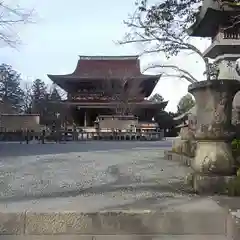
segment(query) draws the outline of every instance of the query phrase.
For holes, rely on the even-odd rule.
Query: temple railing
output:
[[[238,32],[233,32],[225,30],[225,31],[220,32],[215,36],[216,37],[212,39],[212,42],[224,40],[240,40],[240,33]]]
[[[223,35],[223,39],[240,39],[240,33],[238,32],[224,32]]]
[[[89,95],[80,95],[72,96],[68,99],[72,101],[91,102],[101,102],[118,101],[126,101],[124,100],[131,101],[142,101],[145,99],[143,98],[137,97],[133,97],[126,99],[122,99],[120,95],[108,96],[100,95],[96,94],[93,94]]]
[[[99,97],[97,98],[104,96],[104,93],[102,92],[92,92],[94,93],[88,92],[87,92],[84,91],[80,92],[69,94],[69,99],[80,98],[84,98],[89,97],[94,98],[92,97],[96,98]]]

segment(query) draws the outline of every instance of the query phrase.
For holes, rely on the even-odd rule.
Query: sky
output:
[[[17,30],[21,39],[22,43],[17,49],[13,49],[6,47],[1,47],[0,62],[12,65],[14,69],[21,73],[24,81],[32,81],[37,78],[44,80],[48,84],[52,83],[46,74],[68,74],[73,72],[75,68],[80,55],[130,55],[140,54],[143,49],[141,46],[134,44],[119,46],[115,41],[122,40],[127,29],[123,22],[135,9],[134,0],[123,0],[119,1],[107,0],[67,0],[4,0],[12,5],[18,3],[23,7],[34,8],[37,13],[35,23],[18,27]],[[160,79],[153,93],[158,93],[162,95],[164,99],[169,101],[166,110],[171,111],[176,111],[177,104],[181,97],[187,93],[187,87],[189,83],[183,80],[166,78],[168,79]],[[183,54],[171,59],[170,62],[189,71],[199,80],[203,80],[204,65],[201,59],[195,55]],[[166,62],[165,56],[157,55],[140,58],[142,71],[153,62],[162,63]],[[209,42],[204,40],[194,39],[193,43],[202,50],[208,48]],[[158,73],[155,69],[154,73]]]

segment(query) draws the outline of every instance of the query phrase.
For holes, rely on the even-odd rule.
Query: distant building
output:
[[[127,131],[136,132],[136,128],[138,124],[138,118],[132,115],[123,116],[121,115],[99,115],[97,118],[96,123],[96,127],[101,131],[121,131],[125,130]]]
[[[62,75],[48,75],[50,79],[68,93],[68,99],[62,102],[69,110],[69,115],[71,115],[74,123],[78,126],[85,127],[93,127],[97,118],[101,116],[111,119],[111,116],[116,115],[132,115],[138,119],[138,121],[151,122],[157,111],[164,109],[168,102],[164,102],[158,103],[145,99],[150,96],[160,77],[159,75],[143,75],[140,70],[139,56],[80,56],[76,69],[72,74]],[[130,93],[125,100],[121,94],[121,84],[124,80],[128,83],[124,86],[124,91]],[[126,106],[121,106],[131,109],[124,114],[119,113],[118,109],[120,105],[128,105]],[[107,124],[103,122],[100,124]]]
[[[27,129],[31,131],[39,132],[41,129],[41,127],[39,123],[40,118],[38,114],[18,114],[15,109],[11,106],[11,104],[6,101],[5,102],[1,100],[0,103],[0,132],[13,132],[22,130],[26,131]]]
[[[0,119],[0,126],[1,132],[13,132],[22,130],[23,131],[30,130],[28,131],[41,132],[40,117],[38,114],[1,114]]]

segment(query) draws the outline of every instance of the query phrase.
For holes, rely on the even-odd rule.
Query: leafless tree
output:
[[[158,73],[160,73],[162,77],[173,77],[182,79],[186,80],[191,83],[193,83],[199,81],[190,73],[186,70],[182,69],[175,65],[167,65],[165,64],[161,65],[155,64],[153,64],[145,68],[143,72],[145,72],[151,69],[157,68],[161,71]],[[167,69],[171,69],[171,73],[169,73],[168,74]]]
[[[119,80],[110,78],[105,81],[105,90],[103,94],[103,95],[116,104],[116,114],[122,115],[126,115],[133,114],[133,112],[135,108],[135,104],[137,100],[142,100],[144,97],[143,89],[140,84],[142,82],[137,80],[139,79],[124,77],[123,78]]]
[[[53,83],[54,84],[48,85],[48,92],[50,96],[53,92],[54,91],[56,90],[59,95],[59,97],[63,100],[67,98],[67,94],[66,91],[65,91],[57,85]]]
[[[52,85],[48,85],[48,99],[47,103],[46,103],[48,107],[48,111],[47,115],[49,116],[50,121],[55,122],[57,122],[62,125],[65,125],[72,122],[71,111],[70,106],[68,105],[62,104],[62,100],[64,100],[67,98],[67,94],[63,89],[59,87],[55,84],[50,84]]]
[[[18,34],[17,28],[19,24],[20,25],[29,23],[33,23],[33,19],[35,14],[33,9],[24,9],[17,5],[14,6],[7,3],[7,1],[1,0],[0,1],[0,43],[3,45],[7,45],[11,47],[16,47],[20,42],[21,44],[20,38]]]
[[[208,80],[210,80],[212,76],[211,69],[209,66],[209,61],[198,48],[189,41],[188,29],[192,25],[196,18],[196,15],[202,3],[202,0],[188,0],[184,1],[166,0],[150,5],[148,0],[136,0],[136,9],[134,13],[129,16],[128,20],[124,21],[124,23],[129,29],[123,40],[119,41],[120,44],[141,43],[144,47],[142,54],[157,53],[164,53],[167,58],[178,55],[181,52],[198,55],[205,63],[205,74]],[[165,73],[165,75],[172,77],[172,76],[182,78],[192,83],[198,81],[197,79],[192,76],[189,72],[175,65],[159,64],[148,66],[147,70],[153,68],[160,68],[162,73],[164,73],[166,69],[173,70],[174,74],[170,74]]]
[[[23,112],[27,113],[31,113],[33,106],[33,100],[32,87],[32,83],[30,82],[25,82],[23,85],[22,90],[23,88],[23,104],[22,109],[23,107]]]

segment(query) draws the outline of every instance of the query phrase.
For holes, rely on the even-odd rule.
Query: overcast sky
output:
[[[141,47],[136,45],[119,46],[115,42],[123,38],[126,28],[122,21],[127,18],[128,14],[135,10],[134,0],[123,0],[119,1],[107,0],[50,0],[7,0],[5,1],[14,3],[18,2],[30,8],[34,7],[38,13],[37,24],[22,26],[19,30],[19,34],[24,44],[16,50],[8,48],[1,48],[0,61],[12,65],[14,69],[20,72],[25,80],[31,81],[37,78],[43,79],[46,83],[51,83],[46,74],[65,74],[72,73],[76,66],[79,55],[132,55],[137,54],[141,51]],[[170,100],[166,110],[175,111],[179,100],[187,91],[188,82],[181,81],[177,79],[165,79],[160,80],[154,91],[161,94],[165,100]],[[203,64],[200,59],[194,55],[187,55],[185,54],[171,60],[171,62],[190,71],[196,78],[202,80]],[[142,69],[151,62],[163,62],[165,58],[153,56],[143,58],[141,62]],[[208,46],[209,42],[200,40],[194,40],[199,48],[204,49]]]

